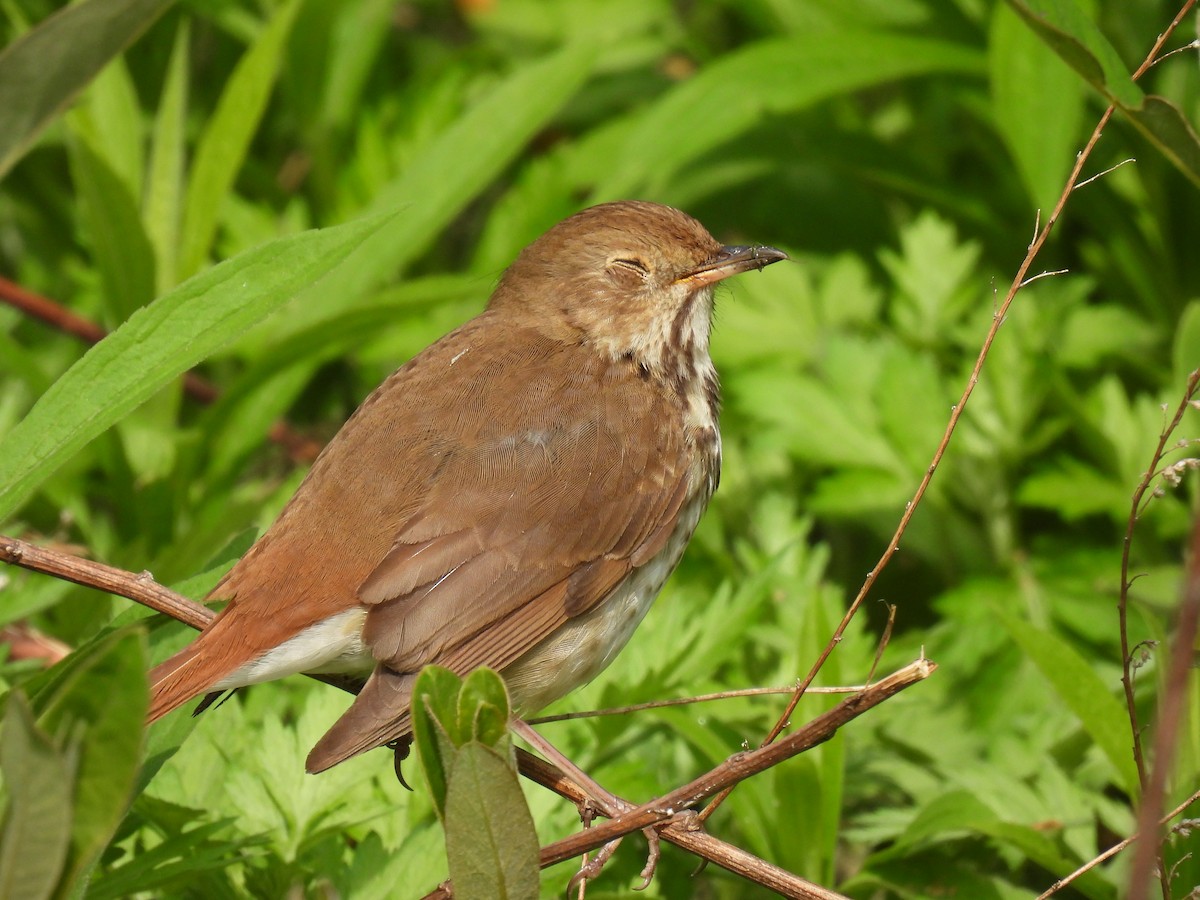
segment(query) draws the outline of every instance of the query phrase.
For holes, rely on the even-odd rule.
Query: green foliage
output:
[[[532,818],[521,792],[514,756],[508,734],[509,702],[505,685],[497,673],[482,667],[462,680],[446,669],[429,665],[417,678],[413,691],[414,738],[434,803],[445,829],[449,870],[456,896],[470,899],[538,897],[538,841]]]
[[[0,838],[0,888],[5,896],[28,898],[70,897],[78,891],[116,831],[131,798],[140,761],[144,717],[147,708],[144,637],[129,630],[107,633],[22,688],[9,692],[0,740],[0,771],[7,794]]]
[[[1131,493],[1200,353],[1200,205],[1196,201],[1200,72],[1183,53],[1129,77],[1178,8],[1165,0],[702,0],[419,2],[288,0],[199,4],[9,0],[0,18],[0,274],[112,332],[96,347],[0,305],[0,531],[86,548],[90,556],[203,594],[295,491],[304,469],[266,439],[276,420],[323,441],[397,364],[481,309],[501,269],[540,231],[589,202],[634,195],[687,208],[724,241],[778,244],[795,258],[721,290],[712,349],[725,385],[723,483],[678,572],[617,663],[561,707],[588,708],[793,681],[806,672],[887,541],[940,441],[1007,283],[1105,105],[1117,105],[1084,175],[1137,158],[1076,191],[1032,272],[1067,270],[1026,286],[1009,312],[954,439],[892,562],[818,683],[858,683],[870,672],[888,601],[898,612],[882,670],[928,652],[939,672],[803,756],[741,786],[709,824],[723,839],[854,897],[1029,897],[1133,829],[1136,800],[1114,608]],[[449,827],[451,811],[493,789],[517,805],[495,689],[481,717],[442,707],[418,791],[402,791],[384,752],[366,754],[314,779],[303,774],[303,756],[347,704],[337,691],[299,679],[252,688],[198,719],[173,714],[141,738],[145,664],[180,646],[185,629],[148,619],[148,655],[128,602],[13,569],[0,587],[0,625],[23,619],[81,650],[45,674],[28,661],[0,663],[4,835],[0,843],[0,895],[416,897],[447,877],[441,808],[455,858],[494,872],[494,816]],[[633,800],[655,796],[761,738],[781,708],[778,699],[740,700],[545,726],[549,738],[606,786]],[[1187,482],[1144,509],[1131,548],[1130,641],[1169,638],[1196,486]],[[754,897],[743,881],[667,848],[649,896]],[[1200,783],[1200,711],[1194,678],[1167,806]],[[542,844],[579,827],[570,804],[525,787]],[[1135,679],[1140,717],[1154,737],[1161,652],[1151,642]],[[631,837],[588,895],[626,893],[644,862]],[[1180,836],[1165,850],[1178,897],[1200,882],[1200,859]],[[1074,884],[1082,897],[1122,896],[1127,864],[1119,857]],[[207,406],[178,377],[192,367],[220,392]],[[575,864],[542,874],[541,893],[558,897]],[[813,694],[793,716],[799,722],[834,702]],[[1195,437],[1194,412],[1177,437]]]

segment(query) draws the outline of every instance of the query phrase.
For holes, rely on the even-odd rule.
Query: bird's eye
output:
[[[645,263],[635,258],[616,258],[609,261],[607,268],[611,278],[619,283],[634,285],[642,283],[649,279],[650,273]]]

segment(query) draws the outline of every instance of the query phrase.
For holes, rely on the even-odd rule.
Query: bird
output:
[[[723,246],[696,219],[667,205],[629,199],[592,206],[563,220],[523,249],[501,276],[484,311],[409,360],[367,397],[322,452],[280,515],[207,596],[229,602],[194,641],[150,671],[150,723],[193,699],[299,673],[340,673],[366,680],[354,701],[311,750],[305,769],[318,773],[367,750],[408,739],[413,682],[423,667],[435,663],[463,675],[484,664],[502,673],[516,713],[529,715],[596,677],[627,642],[678,562],[718,484],[720,474],[719,381],[709,350],[714,286],[723,279],[788,258],[773,246]]]

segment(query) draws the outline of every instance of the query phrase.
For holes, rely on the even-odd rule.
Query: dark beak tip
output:
[[[766,266],[789,258],[787,253],[774,247],[763,245],[742,245],[732,246],[722,247],[721,256],[727,259],[739,259],[751,264],[756,264],[760,270]]]

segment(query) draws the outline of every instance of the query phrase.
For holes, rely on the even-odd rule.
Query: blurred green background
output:
[[[457,3],[308,0],[158,4],[107,3],[159,19],[94,79],[84,77],[87,54],[116,39],[97,25],[57,35],[27,72],[0,56],[0,79],[23,104],[48,70],[88,83],[28,146],[12,141],[13,100],[1,160],[0,275],[112,331],[149,303],[105,358],[61,381],[86,345],[19,310],[0,305],[0,530],[154,576],[198,598],[274,516],[304,475],[305,458],[267,439],[276,420],[323,442],[390,370],[482,308],[499,274],[526,242],[589,203],[631,196],[675,205],[698,217],[721,241],[782,246],[794,259],[720,290],[713,345],[725,392],[723,483],[683,563],[625,653],[604,675],[554,708],[581,709],[793,681],[805,673],[885,545],[932,456],[1004,291],[1106,102],[1004,3],[991,0],[461,0]],[[898,610],[881,672],[926,654],[941,666],[932,678],[858,720],[832,741],[741,786],[710,824],[714,833],[799,874],[855,897],[1030,897],[1133,830],[1137,784],[1123,699],[1116,607],[1129,498],[1200,354],[1200,205],[1195,182],[1118,113],[1087,164],[1086,175],[1135,159],[1076,192],[1033,272],[1066,269],[1018,296],[933,485],[891,564],[817,684],[859,684],[868,674],[889,602]],[[90,760],[112,791],[105,805],[64,796],[40,827],[62,834],[72,888],[92,897],[417,897],[444,877],[444,855],[428,798],[398,788],[387,755],[370,753],[317,778],[303,775],[303,755],[347,702],[342,694],[304,679],[254,688],[199,719],[155,726],[139,773],[135,732],[144,698],[136,672],[187,638],[184,627],[152,620],[149,640],[107,628],[142,616],[131,602],[11,568],[0,573],[0,624],[22,620],[75,648],[93,640],[90,690],[104,698],[57,784],[83,783]],[[764,736],[783,700],[756,698],[547,726],[543,732],[610,790],[637,801],[662,793]],[[1196,489],[1187,482],[1149,505],[1132,541],[1131,643],[1168,636]],[[1132,72],[1179,7],[1159,0],[1076,2]],[[647,897],[749,897],[753,887],[668,847]],[[1197,122],[1200,79],[1194,52],[1160,62],[1140,83]],[[61,763],[68,745],[10,702],[0,756],[12,816],[17,732]],[[1200,787],[1200,721],[1194,673],[1167,808]],[[628,896],[645,856],[631,838],[587,896]],[[577,826],[573,807],[534,788],[527,791],[543,843]],[[57,3],[3,0],[0,36],[6,46],[56,11]],[[1152,643],[1137,677],[1138,708],[1152,740],[1163,652]],[[1200,862],[1179,835],[1164,846],[1175,897],[1200,885]],[[1067,890],[1066,896],[1121,897],[1128,863],[1120,857]],[[70,682],[11,659],[0,670],[5,684],[70,693]],[[380,213],[368,238],[288,238]],[[192,362],[220,396],[204,404],[175,376]],[[560,897],[573,865],[543,873],[543,895]],[[836,699],[811,697],[794,718],[812,717]],[[1193,13],[1170,46],[1197,36]],[[173,289],[201,271],[205,290]],[[1177,436],[1196,435],[1194,411]]]

